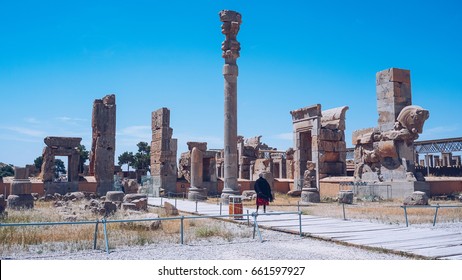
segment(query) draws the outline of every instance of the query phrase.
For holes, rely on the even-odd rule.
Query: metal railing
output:
[[[437,225],[436,224],[437,217],[439,208],[458,208],[462,207],[462,205],[442,205],[436,204],[438,205],[405,205],[399,206],[404,209],[404,213],[406,225],[407,228],[409,225],[408,217],[407,208],[435,208],[435,211],[433,221],[433,226]]]
[[[127,219],[129,220],[108,220],[104,218],[100,220],[92,221],[61,222],[52,222],[30,223],[0,223],[0,227],[12,227],[35,226],[49,226],[72,225],[77,225],[94,224],[95,226],[93,245],[93,249],[97,249],[97,240],[99,227],[99,223],[103,225],[103,232],[106,252],[109,254],[109,242],[107,224],[114,223],[146,222],[151,221],[159,221],[180,220],[180,244],[184,245],[184,220],[193,219],[208,219],[213,218],[217,219],[222,218],[242,218],[247,217],[248,225],[250,225],[250,217],[253,217],[253,239],[255,239],[255,235],[257,232],[261,243],[263,241],[257,218],[259,216],[284,215],[291,215],[298,214],[299,218],[299,233],[301,238],[303,236],[301,218],[301,212],[280,212],[278,213],[266,213],[260,214],[256,213],[220,215],[189,216],[181,216],[161,218]]]

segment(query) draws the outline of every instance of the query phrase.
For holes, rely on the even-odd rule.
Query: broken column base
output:
[[[303,188],[301,194],[300,202],[303,203],[319,203],[320,201],[320,195],[317,189],[318,188]]]
[[[44,186],[45,195],[50,194],[50,195],[54,195],[56,193],[63,195],[67,193],[73,192],[77,192],[78,190],[78,182],[46,182],[45,181]]]
[[[206,200],[207,198],[207,189],[205,188],[190,187],[188,194],[188,200],[194,200],[192,201],[201,200]]]
[[[396,181],[392,182],[367,182],[363,185],[354,185],[354,193],[356,197],[363,198],[374,197],[379,198],[384,200],[399,199],[403,199],[411,194],[416,191],[421,191],[430,196],[430,183],[423,181]]]
[[[34,207],[34,199],[32,195],[30,194],[19,194],[15,195],[9,195],[7,200],[7,204],[8,208],[16,210],[27,209],[33,209]]]

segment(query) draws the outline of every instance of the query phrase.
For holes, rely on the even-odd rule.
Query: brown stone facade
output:
[[[311,106],[305,107],[291,112],[293,124],[294,142],[293,171],[294,187],[293,191],[302,190],[302,198],[303,202],[319,202],[319,180],[331,176],[342,176],[346,175],[346,145],[344,132],[346,127],[345,122],[345,115],[349,107],[345,106],[322,111],[320,103]]]

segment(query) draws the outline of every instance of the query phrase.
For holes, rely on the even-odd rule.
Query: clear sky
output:
[[[223,9],[236,10],[242,14],[243,21],[238,37],[241,44],[238,84],[238,134],[246,138],[262,135],[262,142],[284,151],[293,145],[290,111],[318,103],[325,109],[347,105],[347,146],[351,147],[351,135],[354,130],[376,126],[378,116],[376,107],[375,72],[393,67],[411,70],[413,103],[430,110],[430,118],[425,124],[421,140],[462,136],[460,110],[462,102],[462,1],[292,1],[211,0],[127,1],[43,1],[0,0],[0,161],[19,166],[32,163],[42,152],[45,136],[83,137],[82,144],[91,150],[91,115],[93,101],[111,93],[116,94],[117,112],[116,157],[125,151],[137,151],[136,142],[151,142],[151,112],[163,107],[170,108],[173,137],[178,139],[178,154],[187,151],[186,141],[205,141],[210,149],[223,148],[223,106],[224,102],[221,49],[222,36],[218,12]]]

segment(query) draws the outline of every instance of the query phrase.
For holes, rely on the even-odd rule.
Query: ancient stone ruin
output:
[[[378,127],[359,130],[353,133],[353,144],[355,148],[354,156],[355,166],[354,179],[358,182],[368,182],[368,188],[374,185],[379,186],[384,186],[383,192],[389,192],[391,187],[393,197],[402,197],[417,191],[429,192],[429,185],[423,182],[424,178],[415,172],[414,166],[415,154],[413,143],[422,132],[424,123],[429,117],[429,112],[421,107],[412,105],[410,75],[411,71],[393,68],[376,73],[377,105],[379,115]]]
[[[78,190],[79,175],[78,173],[80,154],[78,149],[82,138],[72,137],[46,137],[44,140],[46,146],[43,151],[43,161],[40,175],[44,183],[45,194],[53,194],[55,193],[64,194],[68,192],[74,192]],[[64,156],[68,157],[68,166],[67,181],[56,181],[54,169],[56,156]]]
[[[173,130],[170,126],[170,110],[166,108],[161,108],[156,111],[152,112],[152,131],[151,154],[151,175],[154,187],[164,189],[166,193],[171,192],[176,192],[177,170],[176,158],[177,152],[177,139],[172,139]]]
[[[219,152],[207,150],[207,142],[187,142],[188,148],[189,151],[181,154],[178,174],[180,178],[183,177],[190,183],[190,188],[188,194],[188,199],[193,200],[201,200],[206,199],[207,195],[212,195],[217,194],[218,191],[216,159]]]
[[[103,196],[109,191],[113,190],[114,182],[114,170],[115,148],[116,120],[116,105],[115,94],[110,94],[101,99],[96,99],[93,104],[92,121],[92,147],[90,157],[90,175],[95,177],[97,184],[96,191],[98,195]]]
[[[7,199],[7,203],[8,207],[16,210],[23,209],[30,209],[34,207],[34,198],[31,193],[32,193],[32,184],[29,178],[28,169],[20,167],[15,167],[15,172],[14,179],[10,185],[10,194]],[[0,213],[3,212],[0,208]]]
[[[223,201],[227,203],[229,195],[237,194],[238,190],[237,175],[238,177],[237,130],[237,84],[238,68],[236,61],[240,54],[240,44],[236,38],[240,28],[241,20],[241,14],[234,11],[227,10],[223,10],[219,12],[220,20],[223,24],[221,25],[222,33],[226,36],[225,40],[222,44],[222,56],[225,60],[223,72],[225,82],[224,91],[224,180],[224,187],[222,195]]]
[[[294,139],[294,191],[301,191],[302,202],[319,202],[319,180],[331,176],[346,176],[346,164],[345,119],[346,112],[348,108],[347,106],[321,111],[321,105],[317,104],[296,110],[290,112],[292,116]]]

